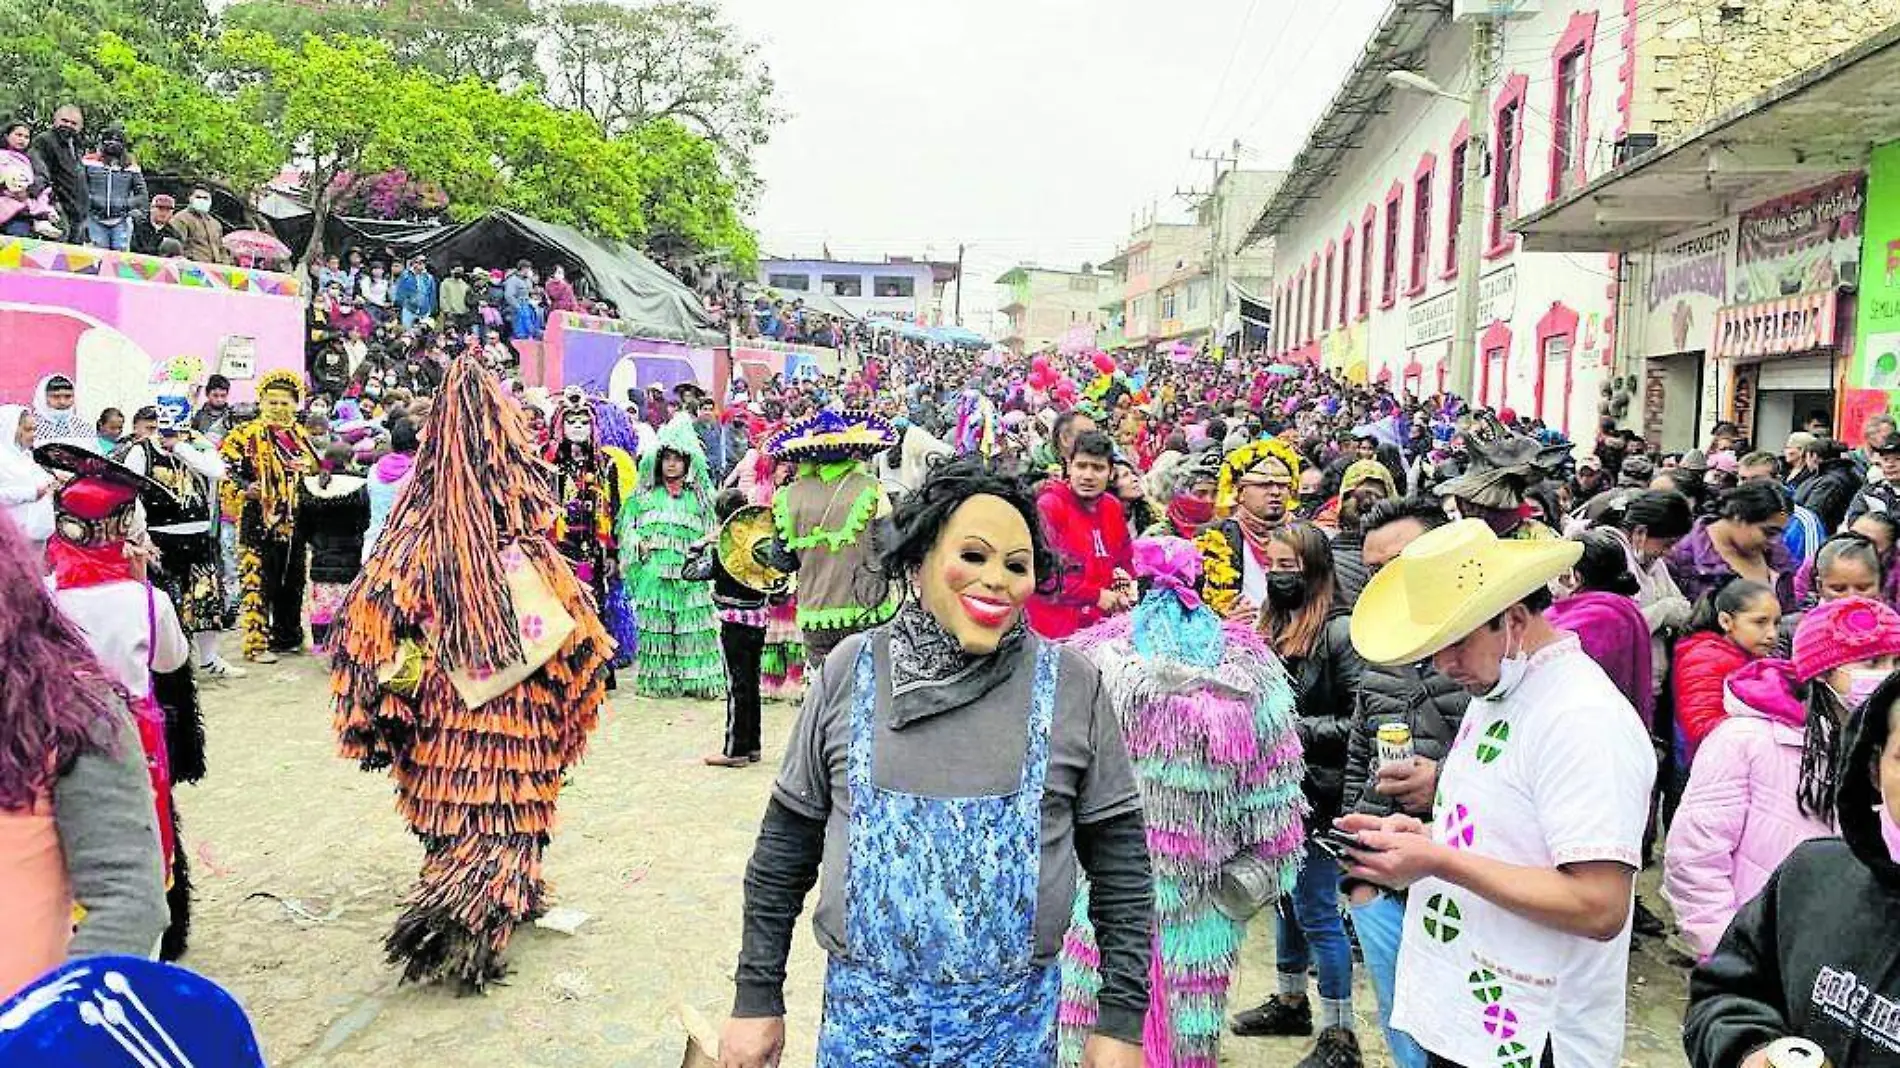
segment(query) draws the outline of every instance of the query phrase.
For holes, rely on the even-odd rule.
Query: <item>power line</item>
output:
[[[1264,61],[1256,71],[1255,78],[1242,101],[1240,115],[1250,114],[1261,116],[1255,123],[1263,121],[1266,115],[1276,111],[1284,86],[1301,84],[1306,71],[1321,50],[1309,47],[1299,58],[1294,68],[1274,83],[1270,83],[1267,95],[1257,106],[1252,103],[1253,91],[1269,70],[1275,68],[1273,63]],[[1351,69],[1349,64],[1346,71],[1341,72],[1340,84]],[[1289,38],[1282,32],[1275,46]],[[1364,45],[1353,56],[1353,60],[1364,53]],[[1328,100],[1322,109],[1331,107],[1332,101]]]
[[[1268,52],[1256,66],[1253,77],[1238,98],[1236,112],[1225,117],[1223,125],[1231,125],[1247,111],[1248,104],[1266,72],[1274,66],[1273,60],[1278,55],[1283,43],[1290,39],[1286,31],[1300,5],[1292,0],[1282,0],[1285,13],[1275,31]]]
[[[1260,0],[1252,0],[1236,33],[1226,62],[1194,139],[1197,144],[1206,138],[1208,125],[1214,114],[1238,57],[1247,42],[1246,34],[1260,4]]]

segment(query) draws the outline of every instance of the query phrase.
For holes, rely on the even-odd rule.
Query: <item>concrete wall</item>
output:
[[[1638,60],[1631,129],[1656,132],[1666,141],[1754,96],[1778,82],[1825,61],[1900,19],[1899,0],[1675,0],[1654,6],[1644,2],[1643,30],[1637,42]]]

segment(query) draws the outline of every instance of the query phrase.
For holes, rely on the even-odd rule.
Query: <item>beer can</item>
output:
[[[1766,1051],[1767,1068],[1831,1068],[1826,1055],[1819,1045],[1807,1039],[1798,1037],[1784,1037],[1770,1044]]]
[[[1406,723],[1385,723],[1378,728],[1376,736],[1377,753],[1380,766],[1410,762],[1415,754],[1411,731]]]

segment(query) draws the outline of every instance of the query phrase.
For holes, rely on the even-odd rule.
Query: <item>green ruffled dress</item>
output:
[[[681,579],[687,550],[714,529],[709,486],[702,448],[689,424],[671,423],[660,432],[658,445],[639,460],[639,491],[623,503],[618,525],[625,585],[641,630],[636,662],[636,694],[649,697],[724,698],[726,687],[717,620],[709,583]],[[659,481],[658,456],[668,450],[686,456],[690,467],[677,495]]]

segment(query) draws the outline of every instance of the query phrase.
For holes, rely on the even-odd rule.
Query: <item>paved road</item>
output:
[[[716,1020],[729,1001],[743,869],[769,784],[769,764],[739,772],[703,768],[697,758],[719,738],[723,710],[711,704],[619,698],[562,801],[562,823],[547,864],[560,903],[592,917],[572,936],[532,929],[517,936],[508,983],[477,999],[397,984],[379,949],[421,856],[395,812],[390,782],[334,756],[323,665],[294,657],[241,681],[205,687],[212,770],[204,784],[181,789],[185,842],[196,863],[198,914],[188,964],[228,985],[252,1013],[271,1064],[280,1068],[379,1068],[422,1060],[465,1068],[677,1068],[684,1039],[673,1015],[682,1004]],[[1627,1062],[1645,1068],[1679,1068],[1682,972],[1646,951],[1636,958]],[[789,1067],[811,1065],[822,961],[807,932],[800,931],[792,962]],[[1273,981],[1270,925],[1260,923],[1247,950],[1236,1002],[1262,997]],[[1222,1064],[1252,1068],[1292,1065],[1302,1053],[1297,1041],[1230,1041]],[[792,724],[791,706],[768,705],[765,736],[781,738]],[[1373,1063],[1384,1063],[1383,1049],[1370,1026],[1362,1029]],[[1373,1004],[1362,979],[1358,1000],[1362,1021]]]

